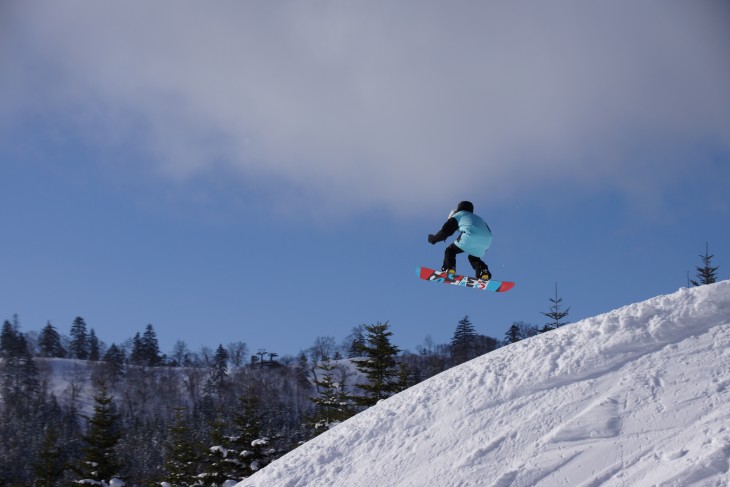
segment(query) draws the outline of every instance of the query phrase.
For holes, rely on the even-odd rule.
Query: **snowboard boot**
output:
[[[478,271],[477,271],[476,275],[477,279],[486,280],[486,281],[491,280],[492,275],[488,268],[486,266]]]
[[[446,272],[450,278],[451,277],[455,274],[455,268],[450,268],[446,266],[443,266],[441,270],[442,272]]]

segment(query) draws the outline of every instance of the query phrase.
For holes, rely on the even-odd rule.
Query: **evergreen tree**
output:
[[[561,306],[562,298],[558,298],[558,293],[557,282],[555,285],[555,298],[550,298],[552,305],[549,312],[543,312],[541,313],[553,321],[548,322],[539,332],[545,332],[556,329],[569,323],[560,321],[569,314],[569,308],[564,311],[561,311]]]
[[[245,479],[272,461],[274,457],[275,450],[269,447],[270,442],[268,438],[262,436],[262,431],[264,420],[264,413],[261,402],[252,389],[248,388],[246,392],[239,397],[239,404],[230,421],[216,415],[211,422],[210,437],[213,444],[209,449],[203,463],[203,472],[196,477],[206,485],[221,485],[225,482],[233,480],[238,481]],[[229,423],[232,427],[232,434],[228,435],[224,434],[224,429]]]
[[[88,339],[89,347],[89,355],[88,359],[91,361],[100,361],[100,344],[98,339],[96,336],[95,331],[91,328]]]
[[[453,363],[456,365],[463,363],[474,358],[478,355],[477,350],[477,343],[478,335],[467,315],[458,323],[451,341],[451,354]]]
[[[314,382],[319,394],[317,396],[310,398],[316,408],[310,422],[316,434],[319,434],[327,430],[332,426],[341,422],[349,418],[356,413],[351,404],[351,398],[345,391],[345,385],[337,381],[335,377],[336,366],[330,361],[328,357],[323,357],[322,361],[317,365],[317,369],[322,371],[322,378],[316,378]]]
[[[297,358],[296,374],[297,384],[300,389],[307,391],[311,389],[311,384],[309,380],[309,365],[306,353],[301,350]]]
[[[167,452],[165,466],[167,474],[166,479],[172,486],[187,487],[196,484],[200,460],[198,452],[199,446],[193,441],[193,432],[189,424],[190,420],[185,407],[175,408],[175,415],[174,422],[170,428],[169,441],[167,445]]]
[[[514,322],[520,328],[522,338],[524,339],[541,334],[537,327],[528,323],[522,321]]]
[[[34,487],[52,487],[58,485],[63,476],[65,469],[65,458],[59,438],[59,430],[54,424],[50,424],[46,428],[43,434],[43,439],[40,448],[35,457],[34,472],[35,478]]]
[[[515,343],[522,340],[523,338],[521,330],[517,323],[513,323],[511,327],[508,330],[505,335],[505,339],[506,343]]]
[[[518,322],[513,322],[512,326],[508,330],[505,335],[505,343],[508,344],[517,342],[536,335],[540,333],[534,326],[527,323],[520,321],[516,321]]]
[[[227,365],[228,361],[228,353],[221,343],[216,351],[210,369],[210,374],[204,389],[206,394],[222,396],[226,383],[228,374],[228,369]]]
[[[222,417],[216,416],[211,423],[210,438],[213,444],[208,450],[207,454],[203,460],[203,471],[197,477],[202,481],[204,485],[215,486],[219,486],[227,481],[235,479],[235,473],[231,472],[231,465],[237,455],[237,452],[228,448],[223,430],[225,426],[225,422]]]
[[[66,351],[62,345],[60,335],[49,321],[41,331],[38,343],[41,357],[44,357],[66,358]]]
[[[411,368],[405,361],[401,360],[398,364],[398,368],[399,372],[398,377],[398,390],[401,391],[406,389],[422,381],[420,371]]]
[[[717,270],[720,268],[711,266],[711,259],[715,256],[709,254],[709,246],[706,241],[706,250],[705,255],[699,255],[703,263],[703,267],[696,267],[698,280],[692,280],[691,283],[695,286],[705,285],[715,283],[717,280]]]
[[[499,340],[489,336],[478,334],[475,342],[476,350],[476,356],[480,356],[495,350],[501,345]]]
[[[238,406],[233,415],[232,422],[234,434],[228,438],[231,447],[237,460],[231,474],[233,479],[240,480],[250,476],[273,461],[275,452],[269,445],[270,439],[262,435],[263,430],[264,416],[261,401],[253,389],[249,388],[245,393],[239,396]]]
[[[113,398],[107,390],[106,384],[102,381],[98,385],[97,391],[94,397],[95,404],[94,409],[94,415],[89,419],[88,432],[84,437],[85,444],[83,461],[77,470],[81,477],[79,483],[89,480],[100,482],[104,481],[108,483],[111,479],[119,476],[120,470],[115,448],[121,437],[120,429],[118,424],[119,418]]]
[[[149,323],[146,327],[144,334],[136,333],[133,339],[131,356],[130,360],[133,365],[144,366],[158,366],[162,364],[162,357],[160,353],[158,341],[153,326]]]
[[[104,370],[107,378],[112,385],[116,384],[119,379],[123,376],[125,364],[125,354],[117,345],[113,343],[104,355],[103,359],[104,363]]]
[[[130,356],[130,364],[139,366],[146,365],[145,360],[145,353],[143,343],[141,337],[141,335],[138,331],[132,339],[132,350]]]
[[[123,434],[115,448],[118,463],[122,466],[122,472],[127,485],[134,486],[159,486],[164,478],[165,445],[169,434],[169,423],[171,419],[167,415],[167,410],[163,415],[159,408],[168,408],[166,404],[159,403],[153,410],[148,410],[142,413],[138,419],[130,416],[120,418]]]
[[[365,343],[357,346],[357,355],[364,358],[353,360],[355,367],[368,378],[368,382],[364,384],[359,384],[355,386],[364,391],[365,395],[353,398],[357,404],[366,407],[374,405],[380,400],[400,391],[399,371],[396,359],[400,351],[398,347],[391,344],[390,339],[391,333],[388,329],[390,324],[386,323],[378,323],[374,325],[365,325]]]
[[[21,353],[20,349],[24,346],[21,340],[22,333],[19,330],[19,325],[17,321],[17,315],[13,324],[9,321],[4,321],[0,335],[0,357],[17,356]]]
[[[3,359],[0,368],[0,391],[6,406],[17,401],[21,403],[27,399],[25,396],[37,393],[39,389],[38,369],[28,348],[25,336],[20,332],[15,330],[15,326],[6,321],[3,327],[0,348],[1,355]]]
[[[144,365],[153,366],[158,366],[162,364],[162,358],[160,352],[158,340],[152,324],[148,324],[142,337],[141,342],[143,349]]]
[[[86,324],[82,317],[76,317],[72,324],[70,333],[71,339],[69,346],[69,353],[71,358],[87,360],[89,355],[89,348]]]
[[[16,319],[13,323],[5,322],[1,338],[2,348],[0,363],[0,485],[19,486],[27,485],[32,482],[33,468],[33,454],[37,448],[37,442],[43,426],[38,420],[45,398],[45,391],[40,383],[38,370],[28,348],[25,336],[21,333]]]
[[[45,389],[41,388],[38,394],[30,395],[25,394],[21,403],[9,409],[0,407],[0,484],[4,486],[66,486],[71,483],[65,476],[66,467],[69,461],[78,451],[78,428],[66,428],[71,422],[72,408],[61,406],[54,396],[46,393]]]

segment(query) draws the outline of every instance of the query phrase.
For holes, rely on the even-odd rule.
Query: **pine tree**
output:
[[[477,341],[478,335],[467,315],[458,323],[451,341],[451,354],[453,363],[457,365],[477,357]]]
[[[200,448],[193,440],[193,433],[189,425],[190,419],[187,413],[187,408],[183,407],[175,408],[175,415],[174,422],[170,429],[169,441],[167,445],[167,452],[165,466],[167,474],[166,479],[171,485],[182,487],[186,487],[194,485],[197,481],[197,475],[199,467],[200,459],[198,452]]]
[[[213,444],[203,460],[202,472],[196,476],[206,485],[221,485],[225,482],[232,480],[239,481],[251,475],[272,461],[274,457],[275,450],[269,446],[271,440],[261,435],[264,421],[264,411],[260,400],[250,387],[246,392],[239,397],[238,407],[229,421],[218,415],[211,419],[210,438]],[[223,429],[229,424],[232,428],[232,434],[226,435]]]
[[[706,241],[706,250],[705,255],[699,255],[703,263],[703,267],[696,267],[698,280],[692,280],[691,283],[695,286],[705,285],[715,283],[717,280],[717,271],[719,267],[714,267],[709,264],[714,255],[709,255],[709,246]]]
[[[88,339],[89,349],[89,355],[88,359],[95,362],[100,360],[100,344],[98,339],[96,336],[95,331],[91,328]]]
[[[0,357],[14,356],[18,354],[20,346],[19,338],[21,334],[16,325],[11,324],[11,322],[6,320],[3,324],[0,334]]]
[[[540,333],[535,326],[529,324],[522,321],[513,322],[512,326],[508,330],[505,335],[505,342],[509,344],[518,341],[534,336]]]
[[[132,339],[132,350],[130,356],[130,364],[139,366],[146,365],[145,360],[145,355],[143,343],[141,337],[141,335],[138,331]]]
[[[160,352],[158,340],[152,324],[148,324],[143,335],[142,334],[141,344],[143,349],[144,365],[151,366],[159,366],[162,362],[162,358]]]
[[[66,351],[62,345],[60,335],[49,321],[41,331],[38,343],[41,357],[44,357],[66,358]]]
[[[515,343],[523,339],[521,330],[517,323],[513,323],[511,327],[508,330],[505,335],[505,339],[506,343]]]
[[[6,406],[17,401],[22,403],[27,395],[36,394],[39,390],[39,376],[37,367],[29,350],[25,336],[12,325],[5,320],[0,338],[0,355],[3,359],[0,368],[0,392]]]
[[[36,449],[36,443],[43,425],[37,420],[45,398],[44,390],[41,386],[38,370],[29,350],[25,336],[21,333],[16,319],[12,324],[6,321],[0,338],[2,350],[0,362],[0,485],[29,485],[32,480],[33,461],[32,454]]]
[[[408,389],[408,388],[417,384],[422,381],[421,374],[419,370],[411,367],[406,361],[402,360],[398,364],[399,373],[398,376],[398,390],[401,391]]]
[[[197,477],[202,481],[204,485],[217,486],[223,485],[227,481],[236,479],[236,473],[232,471],[232,462],[236,461],[237,451],[230,449],[223,431],[226,424],[224,418],[220,416],[216,416],[211,422],[210,437],[212,444],[203,460],[203,471]]]
[[[104,370],[107,378],[112,385],[116,384],[119,379],[124,375],[125,363],[125,354],[117,345],[113,343],[104,355],[103,359],[104,363]]]
[[[58,484],[61,479],[66,468],[64,463],[65,457],[59,439],[59,429],[52,424],[47,426],[43,434],[43,438],[39,450],[35,456],[36,460],[34,464],[35,487],[52,487]]]
[[[226,384],[228,373],[228,369],[227,365],[228,361],[228,353],[221,343],[216,351],[210,368],[208,381],[206,383],[204,390],[205,394],[221,396],[224,390]]]
[[[479,334],[476,338],[475,344],[476,350],[476,356],[480,356],[495,350],[501,345],[500,341],[492,337],[484,335]]]
[[[83,461],[77,470],[81,477],[79,484],[86,480],[90,480],[99,482],[104,481],[108,483],[111,479],[119,476],[120,466],[117,459],[115,448],[121,437],[121,434],[118,423],[119,418],[113,398],[107,390],[106,384],[102,381],[97,386],[97,391],[94,397],[95,404],[94,409],[94,415],[89,419],[88,432],[84,437],[85,444]]]
[[[71,358],[87,360],[89,355],[88,340],[85,320],[81,317],[76,317],[72,324],[70,333],[71,337],[71,341],[69,345],[69,353]]]
[[[273,461],[276,451],[269,446],[270,439],[262,435],[263,429],[264,416],[261,402],[253,389],[249,388],[245,393],[239,396],[238,407],[234,413],[232,420],[234,434],[228,438],[231,449],[235,451],[236,463],[232,478],[239,480],[250,476]]]
[[[364,344],[358,345],[357,350],[359,356],[364,358],[353,360],[356,368],[367,377],[368,382],[364,384],[359,384],[355,386],[364,391],[365,395],[353,398],[357,404],[366,407],[374,405],[380,400],[400,391],[399,372],[396,358],[401,350],[390,343],[390,337],[392,333],[388,330],[389,326],[387,322],[383,324],[379,323],[372,325],[365,325],[365,336]]]
[[[11,351],[15,349],[16,345],[16,332],[9,321],[5,320],[2,327],[2,331],[0,333],[0,357],[5,357],[9,355]]]
[[[564,311],[561,311],[561,306],[562,298],[558,298],[558,293],[557,282],[555,285],[555,298],[550,298],[552,305],[549,312],[543,312],[541,313],[553,321],[548,322],[539,332],[545,332],[556,329],[569,323],[560,321],[569,314],[569,308]]]
[[[322,371],[321,378],[317,378],[314,382],[319,394],[317,396],[310,398],[315,407],[314,415],[309,421],[316,434],[320,434],[334,425],[339,423],[349,418],[356,413],[352,406],[352,399],[345,391],[345,385],[334,378],[336,367],[327,356],[323,358],[316,368]]]
[[[309,380],[309,365],[307,355],[301,350],[297,357],[296,376],[297,384],[300,389],[307,391],[311,389],[311,384]]]
[[[156,334],[152,325],[147,324],[144,334],[136,333],[133,339],[130,361],[133,365],[144,366],[158,366],[162,364],[162,359]]]

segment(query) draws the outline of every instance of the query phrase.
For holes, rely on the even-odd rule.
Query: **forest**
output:
[[[436,374],[538,330],[523,324],[514,324],[504,341],[478,334],[467,315],[459,321],[449,344],[435,344],[428,336],[414,354],[392,344],[389,323],[356,326],[341,344],[332,337],[317,337],[309,348],[295,356],[282,356],[262,349],[252,353],[243,341],[192,351],[180,340],[169,354],[161,354],[155,329],[151,324],[123,344],[106,345],[80,316],[73,321],[67,336],[49,322],[39,331],[23,332],[17,315],[3,323],[0,346],[0,444],[0,486],[108,485],[112,478],[129,485],[230,486],[328,428],[390,396]]]

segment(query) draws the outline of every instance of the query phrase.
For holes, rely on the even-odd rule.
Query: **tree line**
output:
[[[178,342],[169,355],[162,354],[152,324],[123,344],[106,345],[80,316],[74,320],[66,337],[48,322],[39,333],[23,333],[17,316],[4,322],[0,336],[0,438],[0,484],[9,486],[106,485],[114,478],[129,485],[150,485],[164,482],[178,486],[219,486],[248,477],[266,464],[345,419],[441,371],[499,347],[502,341],[477,334],[468,316],[460,320],[450,344],[434,345],[429,338],[416,354],[402,351],[391,342],[392,333],[388,322],[357,326],[341,345],[331,337],[318,337],[310,348],[291,358],[262,350],[249,354],[247,344],[240,342],[192,353],[183,342]]]

